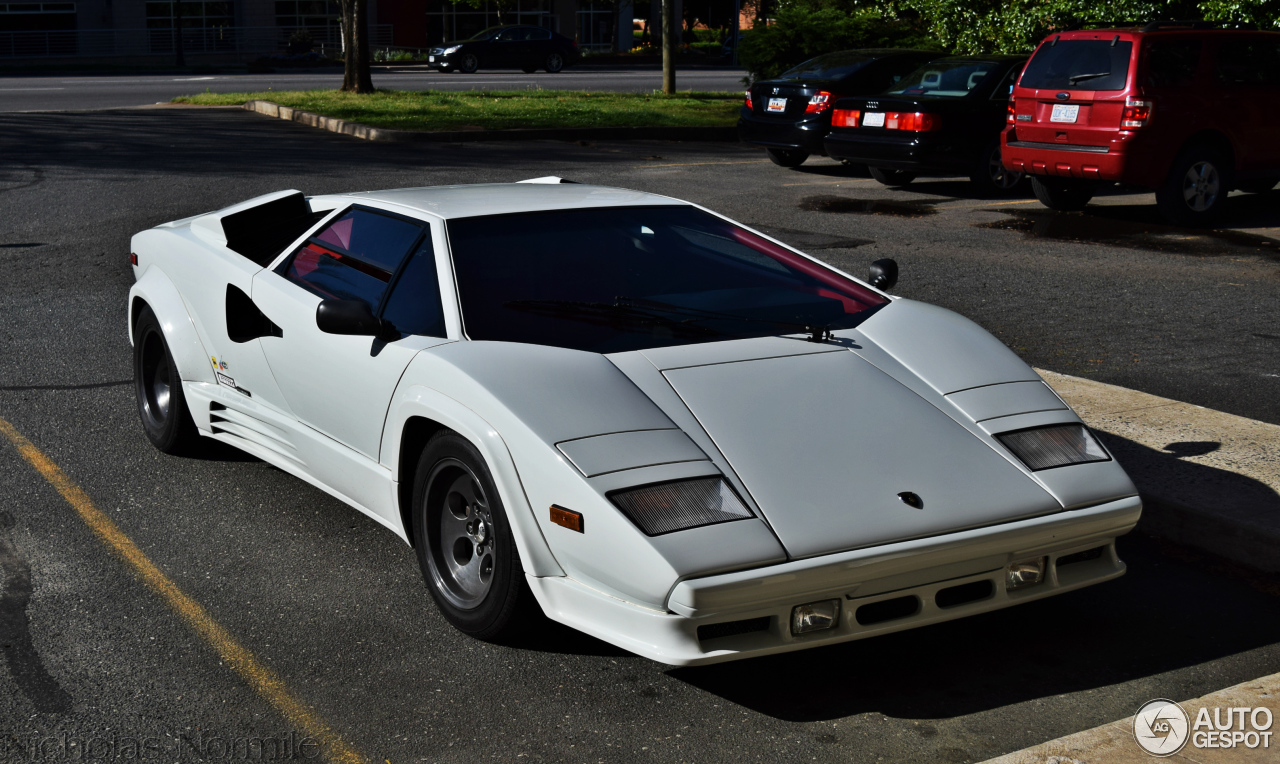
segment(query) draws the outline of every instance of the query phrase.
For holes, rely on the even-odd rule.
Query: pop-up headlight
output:
[[[609,498],[629,519],[647,535],[655,536],[675,531],[753,517],[753,513],[744,505],[724,479],[720,477],[708,477],[655,484],[610,493]]]
[[[1036,471],[1074,464],[1109,461],[1110,457],[1088,430],[1081,424],[1065,424],[999,434],[995,436],[1004,445],[1032,471]]]

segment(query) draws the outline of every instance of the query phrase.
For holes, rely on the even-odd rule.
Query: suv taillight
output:
[[[753,105],[752,98],[750,90],[745,92],[745,107],[749,110],[753,110]]]
[[[1154,104],[1150,99],[1136,99],[1128,96],[1122,115],[1121,128],[1141,128],[1147,126],[1150,122]]]
[[[1015,124],[1015,97],[1010,96],[1007,109],[1007,124]]]
[[[806,107],[806,113],[819,113],[824,111],[831,107],[831,92],[821,90],[812,96]]]
[[[861,114],[860,110],[836,109],[832,112],[832,127],[847,127],[854,128],[858,127],[859,119]]]

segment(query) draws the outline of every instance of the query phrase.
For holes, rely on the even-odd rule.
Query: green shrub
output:
[[[779,11],[771,25],[757,24],[741,43],[740,60],[752,80],[769,79],[817,55],[856,48],[912,48],[939,49],[937,41],[920,32],[906,20],[888,20],[878,10],[860,10],[852,13],[831,8],[813,9],[793,6]]]

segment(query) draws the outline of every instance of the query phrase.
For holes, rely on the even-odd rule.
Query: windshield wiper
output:
[[[723,336],[724,333],[698,324],[699,316],[679,320],[630,306],[597,302],[554,300],[514,300],[503,303],[504,307],[533,314],[619,328],[625,325],[650,325],[666,327],[688,336]]]
[[[808,340],[812,342],[822,342],[833,339],[834,335],[828,325],[814,325],[768,318],[743,316],[739,314],[721,312],[675,305],[669,303],[641,298],[621,297],[615,297],[615,304],[654,309],[678,315],[684,315],[699,318],[730,320],[758,323],[765,323],[777,326],[797,328],[809,335]]]
[[[1085,80],[1103,77],[1110,76],[1112,72],[1104,72],[1102,73],[1093,73],[1075,75],[1068,77],[1069,84],[1074,85]]]

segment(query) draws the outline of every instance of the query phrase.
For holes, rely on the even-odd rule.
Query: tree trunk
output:
[[[367,5],[366,0],[342,0],[344,54],[344,78],[341,91],[361,94],[372,93],[375,89],[371,80],[368,34]]]
[[[675,17],[675,0],[662,0],[663,93],[673,95],[676,91],[675,64],[676,48],[678,44],[678,35]]]

